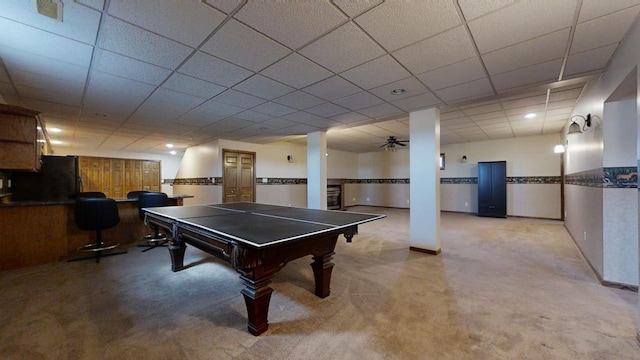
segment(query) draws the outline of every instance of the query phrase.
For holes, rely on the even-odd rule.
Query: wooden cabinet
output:
[[[24,108],[0,104],[0,170],[38,171],[41,165],[40,158],[42,151],[42,146],[38,139],[38,122],[37,118],[38,112]]]
[[[129,191],[144,190],[152,191],[156,192],[161,190],[161,174],[160,161],[93,157],[79,156],[79,170],[82,183],[82,191],[99,191],[104,193],[111,198],[125,198]]]
[[[478,162],[478,216],[495,217],[507,218],[506,175],[506,161],[497,161],[495,162]]]

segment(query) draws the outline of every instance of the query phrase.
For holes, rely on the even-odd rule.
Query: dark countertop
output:
[[[42,206],[59,205],[74,204],[76,200],[70,199],[64,199],[66,200],[50,201],[11,201],[4,203],[0,203],[0,208],[7,207],[30,206]],[[168,199],[177,199],[194,198],[194,195],[182,195],[178,194],[176,195],[168,195]],[[129,199],[126,198],[122,199],[114,199],[118,202],[137,202],[137,199]]]

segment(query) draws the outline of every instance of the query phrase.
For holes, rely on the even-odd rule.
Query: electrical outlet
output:
[[[357,198],[352,198],[352,202],[353,200],[355,203],[356,199]]]
[[[370,198],[367,197],[366,200],[368,203],[370,200]]]
[[[467,202],[466,201],[464,206],[467,207],[469,206],[469,203]]]

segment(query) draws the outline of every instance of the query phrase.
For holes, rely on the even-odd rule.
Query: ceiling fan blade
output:
[[[380,147],[380,148],[388,146],[390,144],[384,144],[378,147]]]
[[[396,144],[401,146],[405,146],[407,145],[400,142],[396,142]]]

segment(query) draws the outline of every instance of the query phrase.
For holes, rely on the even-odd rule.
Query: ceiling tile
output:
[[[348,110],[344,108],[334,104],[330,103],[325,103],[306,110],[308,112],[320,116],[325,117],[329,117],[348,112]]]
[[[270,79],[258,74],[257,74],[235,86],[234,89],[253,95],[269,100],[271,100],[294,91],[296,89]]]
[[[236,7],[244,2],[244,0],[202,0],[206,3],[227,14],[231,13]]]
[[[336,27],[347,19],[331,3],[318,1],[272,2],[263,2],[251,1],[246,4],[236,13],[235,18],[292,49],[297,49]]]
[[[581,94],[583,90],[582,86],[578,87],[564,90],[559,89],[551,91],[549,98],[549,101],[552,102],[572,99],[577,100]]]
[[[160,6],[154,1],[111,0],[109,4],[109,14],[158,34],[194,48],[201,44],[205,39],[226,17],[223,13],[203,4],[198,0],[184,0],[177,2],[171,1],[165,2]]]
[[[286,84],[298,89],[302,88],[332,76],[332,73],[295,53],[288,56],[271,66],[261,72],[261,74],[270,78]]]
[[[190,95],[173,91],[168,89],[159,88],[142,104],[130,118],[131,122],[146,121],[151,118],[155,121],[167,121],[172,120],[188,112],[203,102],[202,98],[197,97]]]
[[[536,1],[525,1],[517,2],[510,6],[505,7],[468,23],[472,35],[481,54],[485,54],[489,52],[571,26],[573,21],[573,17],[576,7],[576,0],[559,1],[555,0],[538,0]]]
[[[64,4],[64,12],[63,21],[54,21],[50,19],[46,21],[42,21],[44,18],[33,9],[33,2],[21,0],[4,0],[2,3],[2,16],[21,23],[30,24],[36,24],[35,27],[50,33],[58,35],[87,44],[94,45],[100,20],[100,13],[94,10],[78,4],[75,2],[69,2]],[[34,40],[29,38],[27,33],[25,33],[23,39],[29,39],[29,42]],[[3,31],[8,30],[3,27]]]
[[[308,87],[304,88],[304,92],[309,93],[329,101],[344,97],[362,91],[361,89],[340,77],[334,76],[329,78]]]
[[[144,30],[115,18],[108,16],[102,30],[98,43],[99,47],[108,50],[136,59],[147,62],[170,69],[175,69],[179,64],[183,62],[192,51],[192,49],[184,45],[179,43]]]
[[[255,107],[251,110],[262,113],[274,116],[281,116],[289,114],[296,112],[296,110],[283,105],[278,104],[273,102],[269,102]]]
[[[300,110],[303,110],[324,103],[325,101],[317,97],[308,94],[301,91],[298,91],[288,94],[274,100],[274,102],[293,108]]]
[[[251,110],[247,110],[238,114],[232,115],[236,118],[247,120],[258,123],[273,119],[273,117],[274,116],[261,113]]]
[[[238,83],[252,75],[253,73],[230,63],[201,52],[198,52],[181,66],[178,72],[195,77],[221,85],[230,87]]]
[[[261,104],[265,103],[267,100],[250,95],[237,91],[229,89],[219,95],[215,96],[214,100],[223,103],[245,109],[249,109]]]
[[[564,56],[565,51],[569,35],[569,29],[567,28],[507,47],[482,55],[485,64],[488,71],[492,75],[517,69],[560,58]]]
[[[517,1],[513,0],[496,0],[488,1],[466,0],[458,0],[458,2],[466,20],[469,21],[481,16],[485,15],[491,12],[507,6],[511,5]]]
[[[445,66],[476,56],[476,52],[472,42],[463,26],[460,26],[397,51],[393,53],[394,57],[411,71],[415,74],[421,73]],[[456,46],[451,46],[451,44],[456,44]]]
[[[313,114],[311,114],[303,111],[299,111],[294,113],[292,113],[281,117],[298,122],[307,123],[315,121],[322,118],[321,117]]]
[[[571,48],[571,53],[573,54],[612,44],[616,44],[620,42],[637,16],[640,9],[640,5],[629,10],[621,11],[616,13],[591,20],[577,25]]]
[[[337,115],[333,117],[331,117],[331,119],[345,124],[352,124],[362,122],[368,120],[370,120],[370,118],[366,116],[356,112],[349,112],[343,114]]]
[[[59,60],[67,63],[84,67],[89,67],[93,50],[92,46],[60,36],[25,25],[14,22],[0,16],[0,29],[2,29],[2,34],[0,37],[0,46],[4,46],[47,58]]]
[[[102,11],[104,7],[104,0],[77,0],[73,1],[76,2],[80,4],[83,4],[89,7],[93,8],[97,10]]]
[[[543,105],[546,103],[547,99],[546,95],[539,95],[537,96],[532,96],[524,98],[507,101],[503,101],[501,102],[504,109],[511,109],[537,105]]]
[[[417,75],[418,78],[422,81],[432,90],[436,90],[456,85],[475,80],[481,79],[486,77],[485,70],[479,58],[477,56],[469,59],[465,60]]]
[[[162,87],[176,91],[208,99],[224,91],[226,88],[212,83],[179,73],[173,73],[169,79],[162,85]]]
[[[366,62],[385,54],[384,50],[374,42],[365,34],[361,30],[351,23],[347,23],[304,48],[299,51],[302,55],[334,72],[339,73]],[[349,56],[345,56],[348,52]]]
[[[208,41],[204,44],[200,50],[230,62],[254,71],[258,71],[268,66],[281,59],[292,51],[265,36],[232,19],[228,22]]]
[[[126,79],[96,71],[92,71],[91,76],[84,102],[84,108],[92,113],[114,114],[128,116],[151,94],[155,87],[144,83]]]
[[[424,93],[428,91],[426,87],[421,83],[413,77],[409,77],[411,78],[404,79],[372,89],[368,91],[385,100],[390,101],[398,100],[404,98],[415,96]],[[392,91],[397,89],[403,89],[406,91],[402,94],[397,94],[399,95],[392,94]]]
[[[368,108],[358,110],[358,112],[367,116],[371,118],[378,119],[386,117],[393,115],[404,114],[405,112],[397,107],[387,103],[382,104]]]
[[[170,70],[134,59],[123,56],[115,53],[100,49],[96,49],[94,56],[94,60],[92,65],[93,69],[103,72],[137,81],[143,82],[154,85],[159,85],[171,74]]]
[[[560,72],[560,68],[562,64],[562,59],[558,59],[524,68],[492,76],[491,78],[497,90],[500,91],[534,83],[540,83],[544,81],[548,81],[557,80]]]
[[[602,16],[635,6],[640,4],[640,0],[622,0],[612,1],[590,0],[583,0],[578,21],[580,23]]]
[[[431,107],[441,103],[439,99],[435,97],[432,93],[428,92],[423,94],[399,100],[393,101],[392,104],[403,110],[408,111],[416,110]]]
[[[491,104],[481,105],[482,106],[477,105],[468,107],[463,109],[464,114],[468,115],[468,116],[499,111],[503,110],[503,109],[500,103],[489,103]]]
[[[24,76],[28,75],[44,77],[82,84],[86,81],[88,73],[88,67],[76,65],[65,62],[31,54],[22,51],[0,46],[0,56],[6,67],[6,70],[10,73],[12,77],[17,76],[19,71]]]
[[[65,105],[80,106],[83,92],[83,89],[75,88],[77,89],[69,88],[63,89],[61,88],[55,89],[51,87],[44,89],[17,84],[16,88],[19,95],[24,98],[31,98]]]
[[[515,117],[522,118],[524,114],[533,113],[544,112],[546,108],[545,103],[540,104],[532,105],[522,107],[512,108],[506,109],[505,112],[509,117]]]
[[[506,115],[504,111],[495,111],[493,112],[485,113],[473,115],[470,115],[469,118],[475,122],[481,121],[482,120],[497,119],[502,121],[506,121]]]
[[[465,113],[459,110],[455,110],[453,111],[441,111],[440,119],[441,121],[466,117]]]
[[[355,1],[349,0],[334,0],[333,3],[337,6],[349,16],[351,17],[355,17],[376,6],[382,3],[383,0]]]
[[[385,84],[406,78],[412,76],[405,69],[388,55],[376,59],[340,74],[344,78],[365,89],[370,89]]]
[[[194,109],[189,113],[185,115],[190,118],[194,118],[201,117],[207,118],[211,120],[220,120],[227,117],[237,114],[243,111],[244,109],[210,100]]]
[[[461,23],[460,18],[452,1],[427,2],[423,1],[387,1],[355,19],[355,21],[378,42],[389,51],[393,51],[397,49],[434,35]]]
[[[357,110],[370,107],[384,103],[384,101],[368,92],[362,92],[357,94],[351,95],[341,99],[336,100],[332,103],[342,106],[351,110]]]
[[[470,82],[435,91],[435,94],[441,99],[447,102],[451,102],[459,100],[493,95],[494,93],[492,86],[488,79],[484,78],[484,79],[475,80]]]

